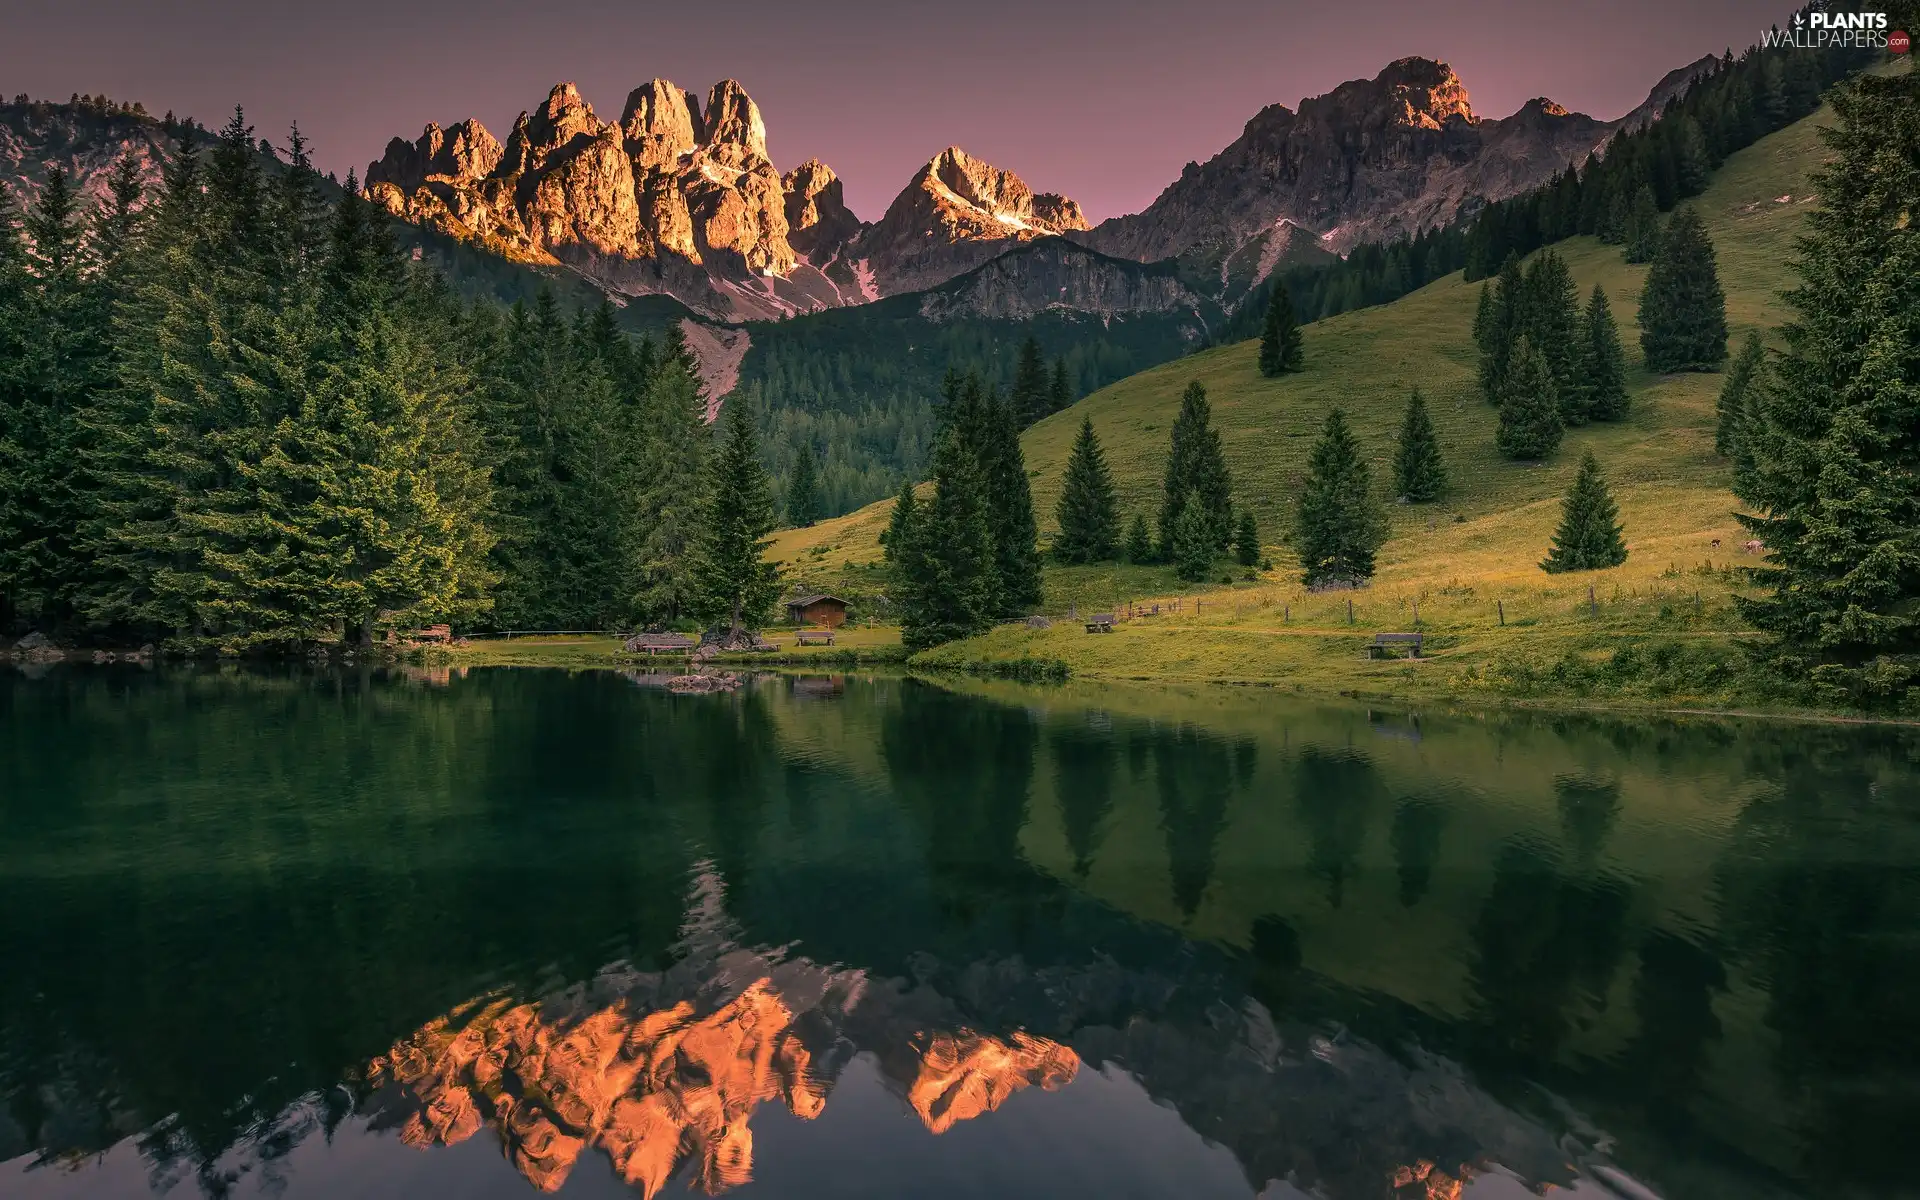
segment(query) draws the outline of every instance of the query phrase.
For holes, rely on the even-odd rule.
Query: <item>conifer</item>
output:
[[[647,483],[637,499],[639,517],[646,532],[640,556],[639,582],[633,604],[639,619],[659,623],[672,622],[691,610],[689,558],[709,438],[705,422],[706,400],[690,358],[673,329],[669,335],[666,351],[654,367],[644,403],[645,420],[650,433],[642,476]]]
[[[1714,250],[1698,213],[1690,204],[1675,212],[1660,243],[1659,251],[1647,276],[1640,300],[1641,343],[1648,370],[1658,373],[1719,370],[1727,358],[1727,332],[1724,295],[1717,276]]]
[[[803,445],[797,449],[785,499],[785,511],[788,525],[795,528],[811,527],[819,518],[819,501],[814,454],[811,445]]]
[[[1579,424],[1585,421],[1584,385],[1579,379],[1579,315],[1577,290],[1566,263],[1552,248],[1540,252],[1526,270],[1523,286],[1524,299],[1514,328],[1526,336],[1546,361],[1567,424]]]
[[[1298,503],[1295,536],[1306,586],[1361,583],[1373,575],[1375,553],[1386,538],[1386,518],[1371,494],[1370,470],[1341,410],[1336,408],[1328,413],[1322,433],[1310,453],[1308,475]]]
[[[880,536],[884,562],[896,566],[904,561],[904,556],[911,551],[916,505],[916,497],[913,482],[904,483],[891,512],[887,529]]]
[[[1171,558],[1175,566],[1177,577],[1183,581],[1198,582],[1208,578],[1216,551],[1213,528],[1207,516],[1204,504],[1196,494],[1190,494],[1180,510],[1173,529]]]
[[[1236,528],[1233,548],[1236,562],[1243,567],[1252,569],[1260,560],[1260,543],[1257,523],[1251,509],[1242,507]]]
[[[1441,455],[1437,433],[1422,395],[1417,388],[1412,391],[1405,413],[1394,460],[1394,483],[1396,494],[1413,503],[1427,503],[1438,499],[1447,487],[1447,475]]]
[[[723,627],[733,635],[762,628],[779,593],[779,567],[765,559],[766,535],[774,526],[774,512],[768,481],[760,459],[752,420],[744,405],[733,404],[726,407],[724,430],[712,456],[691,563],[694,614],[711,627]]]
[[[1715,450],[1721,457],[1734,457],[1747,415],[1747,393],[1763,360],[1764,347],[1758,330],[1750,331],[1726,374],[1716,402]]]
[[[905,547],[895,547],[894,577],[904,645],[913,652],[982,632],[991,626],[999,605],[994,548],[982,478],[972,454],[955,430],[947,429],[937,436],[933,461],[933,494],[929,501],[914,508]]]
[[[1771,655],[1793,678],[1810,679],[1823,698],[1870,708],[1920,713],[1920,518],[1920,307],[1920,223],[1912,220],[1913,198],[1920,195],[1920,75],[1910,69],[1890,76],[1860,75],[1828,94],[1836,119],[1826,136],[1831,158],[1811,179],[1820,204],[1810,213],[1793,264],[1799,285],[1786,294],[1794,319],[1782,329],[1785,351],[1765,363],[1766,386],[1748,385],[1748,425],[1740,441],[1753,464],[1735,480],[1738,493],[1752,511],[1739,519],[1768,549],[1767,563],[1753,574],[1768,594],[1737,602],[1746,619],[1772,637]]]
[[[1503,390],[1496,441],[1500,453],[1510,459],[1545,459],[1556,450],[1563,435],[1561,410],[1552,377],[1544,358],[1523,334],[1516,344]]]
[[[1498,406],[1504,393],[1506,375],[1512,355],[1514,340],[1524,331],[1526,286],[1518,258],[1510,255],[1503,265],[1493,286],[1486,320],[1482,322],[1476,317],[1476,339],[1480,352],[1477,379],[1483,398],[1490,404]]]
[[[1301,370],[1303,365],[1303,341],[1290,296],[1282,280],[1275,278],[1264,321],[1259,356],[1261,374],[1268,377]]]
[[[1210,425],[1210,408],[1204,386],[1195,380],[1187,386],[1171,434],[1171,444],[1164,484],[1160,524],[1163,557],[1172,562],[1176,556],[1172,535],[1181,510],[1191,496],[1198,495],[1212,532],[1214,549],[1225,548],[1231,532],[1231,484],[1218,431]]]
[[[1063,411],[1073,403],[1074,397],[1066,361],[1063,357],[1055,360],[1051,377],[1049,397],[1049,409],[1053,412]]]
[[[1144,565],[1152,563],[1155,558],[1155,549],[1150,528],[1144,514],[1136,513],[1128,526],[1124,550],[1125,559],[1129,564]]]
[[[1631,264],[1651,263],[1658,253],[1662,232],[1659,210],[1651,187],[1643,183],[1634,194],[1629,207],[1624,232],[1625,261]]]
[[[1016,418],[1011,405],[989,389],[977,408],[978,420],[962,431],[979,472],[995,554],[996,595],[1003,615],[1017,615],[1035,610],[1041,602],[1041,567],[1036,518]]]
[[[1050,378],[1040,346],[1034,337],[1028,336],[1022,344],[1016,364],[1015,377],[1009,399],[1017,429],[1030,425],[1048,415],[1050,407]]]
[[[1628,558],[1616,507],[1594,454],[1589,449],[1584,455],[1574,482],[1563,503],[1563,515],[1549,554],[1540,567],[1549,573],[1601,569],[1620,565]]]
[[[1598,231],[1598,239],[1604,244],[1619,245],[1625,242],[1629,225],[1629,200],[1623,191],[1615,190],[1609,200],[1604,219]]]
[[[1590,295],[1585,316],[1581,362],[1583,385],[1583,402],[1587,419],[1599,421],[1615,421],[1623,419],[1628,413],[1629,400],[1625,382],[1625,356],[1609,302],[1601,285],[1596,283]]]
[[[1112,477],[1090,418],[1084,418],[1065,470],[1056,516],[1059,531],[1053,542],[1053,555],[1063,563],[1094,563],[1114,558],[1120,532]]]

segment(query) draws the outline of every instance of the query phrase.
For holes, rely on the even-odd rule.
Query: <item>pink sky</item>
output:
[[[1536,94],[1606,119],[1631,109],[1664,72],[1710,52],[1743,48],[1791,8],[1746,0],[1616,0],[1594,5],[1416,0],[1306,4],[1249,0],[1117,0],[1096,4],[987,0],[940,5],[874,2],[667,4],[644,0],[504,4],[488,0],[340,0],[302,5],[195,0],[10,0],[0,39],[0,92],[57,98],[97,91],[220,125],[236,101],[274,142],[296,118],[328,171],[362,170],[394,134],[416,138],[425,122],[477,117],[500,136],[558,80],[573,79],[602,116],[616,119],[629,89],[657,75],[703,94],[720,77],[739,78],[764,111],[771,155],[781,170],[818,156],[845,180],[849,203],[862,218],[876,219],[918,166],[949,143],[1018,173],[1033,187],[1078,199],[1092,221],[1142,208],[1189,162],[1218,153],[1261,106],[1318,94],[1407,54],[1451,62],[1481,115],[1506,116]]]

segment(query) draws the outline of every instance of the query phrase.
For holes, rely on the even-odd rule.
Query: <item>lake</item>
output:
[[[1920,1108],[1920,731],[1883,727],[1366,708],[1311,702],[1273,690],[935,684],[882,676],[768,677],[733,695],[675,696],[657,675],[505,669],[352,673],[110,667],[0,677],[0,1196],[319,1196],[1160,1197],[1522,1197],[1556,1186],[1584,1198],[1914,1195],[1911,1143]]]

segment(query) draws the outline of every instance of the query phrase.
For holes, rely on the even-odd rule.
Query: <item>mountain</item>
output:
[[[673,295],[710,318],[729,321],[779,317],[854,304],[943,282],[1024,241],[1088,227],[1076,203],[1053,193],[1034,193],[1019,177],[949,147],[921,168],[879,222],[869,228],[846,207],[838,176],[816,158],[782,175],[769,158],[765,123],[758,107],[736,80],[721,80],[701,101],[668,81],[656,79],[630,93],[618,121],[601,120],[572,83],[557,84],[539,109],[521,115],[504,145],[474,119],[444,130],[432,123],[413,143],[396,137],[366,171],[366,194],[403,219],[520,262],[568,267],[616,293]]]
[[[1205,164],[1192,163],[1145,211],[1104,221],[1083,240],[1110,254],[1145,261],[1195,254],[1222,259],[1283,223],[1318,236],[1327,248],[1342,252],[1363,241],[1385,241],[1449,222],[1488,201],[1518,194],[1544,182],[1599,147],[1615,126],[1541,99],[1531,100],[1510,118],[1488,120],[1473,113],[1465,86],[1446,63],[1407,57],[1391,63],[1371,80],[1354,80],[1302,102],[1297,112],[1276,103],[1250,119],[1239,138]]]

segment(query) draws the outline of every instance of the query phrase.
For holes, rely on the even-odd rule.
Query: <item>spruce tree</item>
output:
[[[1296,318],[1291,298],[1283,281],[1275,277],[1264,321],[1259,356],[1259,365],[1262,375],[1269,377],[1301,370],[1303,366],[1303,340]]]
[[[1598,231],[1598,238],[1603,244],[1618,245],[1625,243],[1629,226],[1629,201],[1624,191],[1616,190],[1609,199],[1604,219]]]
[[[691,610],[690,554],[710,437],[705,423],[706,399],[692,359],[676,327],[670,331],[664,353],[654,365],[643,406],[650,437],[645,450],[644,488],[635,499],[644,531],[634,609],[639,620],[654,623],[674,622]]]
[[[933,459],[933,493],[931,499],[913,509],[905,547],[896,547],[893,576],[905,647],[914,652],[990,629],[999,606],[994,547],[983,480],[971,453],[954,429],[946,429],[937,436]]]
[[[1066,361],[1063,357],[1055,360],[1052,371],[1049,392],[1049,409],[1053,412],[1061,411],[1072,405],[1074,398]]]
[[[1649,263],[1653,261],[1658,252],[1662,236],[1662,226],[1656,201],[1651,187],[1643,183],[1635,193],[1629,206],[1624,235],[1625,261],[1631,264]]]
[[[904,483],[891,511],[888,527],[880,536],[884,562],[896,567],[911,550],[916,507],[916,497],[913,482]]]
[[[814,455],[811,445],[802,445],[796,452],[793,471],[790,477],[785,500],[785,510],[788,524],[792,527],[803,528],[813,525],[819,518],[820,509]]]
[[[1437,434],[1423,397],[1417,388],[1412,391],[1404,417],[1394,460],[1394,483],[1396,494],[1413,503],[1427,503],[1438,499],[1447,487],[1447,475],[1441,455]]]
[[[1526,292],[1522,271],[1517,256],[1510,255],[1504,263],[1494,284],[1485,321],[1476,316],[1475,335],[1480,354],[1477,377],[1483,399],[1497,407],[1501,402],[1515,339],[1524,331]]]
[[[1203,581],[1209,577],[1216,550],[1213,528],[1206,514],[1204,505],[1196,494],[1190,494],[1186,503],[1182,505],[1174,526],[1171,557],[1179,579],[1189,582]]]
[[[1772,637],[1771,655],[1792,678],[1809,679],[1828,701],[1920,713],[1920,485],[1920,223],[1913,220],[1914,197],[1920,196],[1920,74],[1910,69],[1890,76],[1858,75],[1829,93],[1836,119],[1825,135],[1830,157],[1811,182],[1818,198],[1792,264],[1799,284],[1786,295],[1794,317],[1781,331],[1786,349],[1765,364],[1766,387],[1749,386],[1747,430],[1741,440],[1753,463],[1736,490],[1752,511],[1739,518],[1770,553],[1754,576],[1769,594],[1737,601],[1746,619]]]
[[[1387,535],[1386,518],[1371,494],[1370,470],[1342,410],[1336,408],[1328,413],[1322,433],[1310,453],[1308,476],[1298,502],[1295,537],[1307,587],[1329,584],[1360,584],[1373,575],[1375,554]]]
[[[1523,334],[1516,344],[1503,390],[1496,441],[1500,454],[1511,459],[1545,459],[1556,450],[1563,435],[1562,415],[1552,376],[1544,358]]]
[[[723,627],[732,635],[762,628],[779,593],[779,565],[765,560],[766,535],[774,526],[773,504],[766,474],[761,463],[753,424],[744,404],[727,405],[722,436],[715,447],[705,487],[705,498],[691,556],[691,579],[694,615],[713,628]]]
[[[1125,559],[1129,564],[1146,565],[1155,561],[1155,549],[1150,528],[1144,514],[1136,513],[1128,526],[1124,550]]]
[[[1618,510],[1594,454],[1589,449],[1584,455],[1574,482],[1563,503],[1563,515],[1549,554],[1540,567],[1549,573],[1601,569],[1617,566],[1626,560],[1627,552],[1618,518]]]
[[[1252,510],[1242,507],[1237,524],[1233,548],[1236,562],[1242,567],[1251,568],[1259,563],[1261,549],[1257,524]]]
[[[1724,295],[1717,276],[1714,250],[1697,211],[1690,204],[1675,212],[1660,243],[1660,249],[1647,276],[1640,301],[1641,344],[1648,370],[1659,373],[1718,370],[1727,358],[1727,332]]]
[[[1120,534],[1113,481],[1090,417],[1084,419],[1065,471],[1056,516],[1059,531],[1053,542],[1053,555],[1063,563],[1094,563],[1114,558]]]
[[[1749,332],[1725,377],[1716,402],[1715,450],[1722,457],[1734,457],[1747,414],[1747,393],[1763,361],[1764,347],[1758,330]]]
[[[1195,380],[1187,386],[1171,434],[1171,445],[1164,483],[1160,525],[1162,556],[1172,562],[1176,557],[1172,536],[1182,508],[1191,496],[1198,495],[1213,533],[1214,549],[1224,549],[1231,533],[1231,485],[1219,433],[1210,425],[1210,408],[1204,386]]]
[[[979,419],[970,432],[969,447],[981,477],[989,527],[994,541],[996,594],[1002,616],[1032,612],[1041,604],[1041,562],[1035,513],[1019,435],[1019,426],[1011,406],[989,390],[978,408]]]
[[[1562,407],[1563,422],[1578,425],[1586,421],[1585,387],[1580,375],[1578,291],[1564,260],[1550,248],[1541,252],[1528,267],[1523,282],[1524,300],[1516,327],[1518,333],[1525,335],[1545,359]]]
[[[1584,379],[1584,402],[1587,418],[1598,421],[1618,421],[1627,416],[1629,401],[1625,380],[1626,366],[1624,352],[1609,302],[1601,285],[1596,283],[1590,295],[1585,316],[1581,362]]]
[[[1048,415],[1050,404],[1050,378],[1040,346],[1034,337],[1030,336],[1023,342],[1018,355],[1010,402],[1017,429],[1030,425]]]

